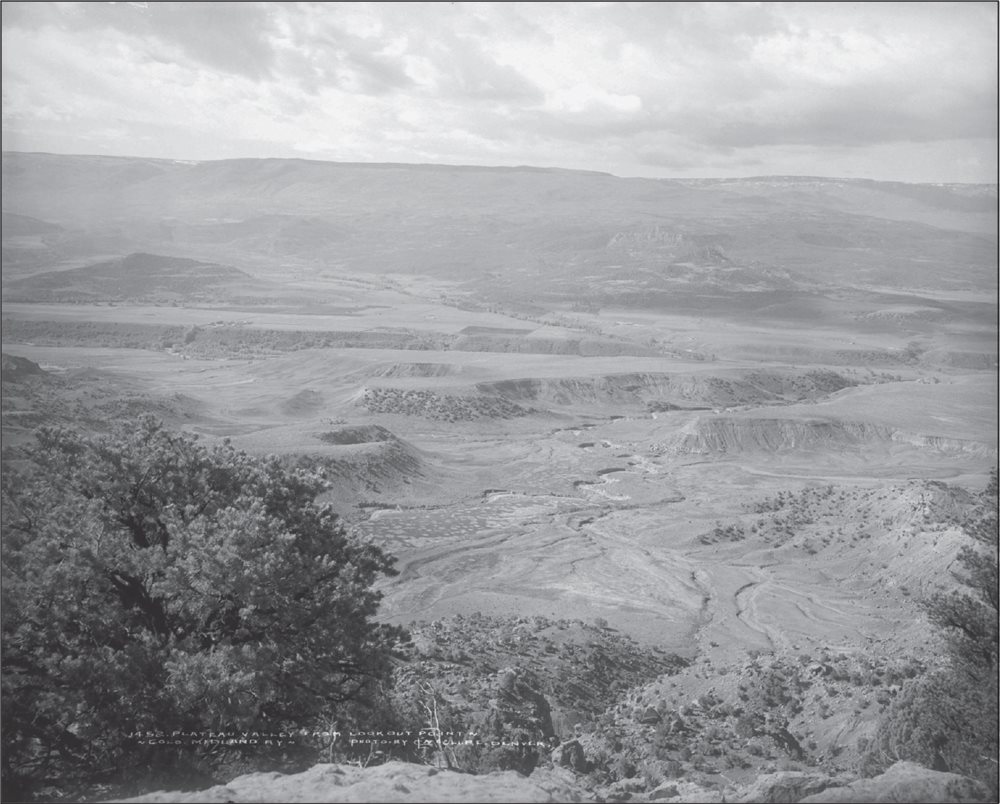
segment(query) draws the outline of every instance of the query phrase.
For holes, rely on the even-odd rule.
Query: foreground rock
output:
[[[320,764],[299,774],[257,773],[242,775],[228,784],[193,792],[155,792],[119,802],[233,802],[456,802],[588,802],[599,801],[754,802],[758,804],[841,802],[901,804],[987,802],[994,800],[983,784],[958,774],[937,772],[909,762],[898,762],[877,778],[852,780],[842,776],[831,777],[819,772],[784,772],[764,774],[744,786],[709,789],[682,780],[645,794],[639,789],[603,789],[600,796],[581,785],[582,779],[566,768],[542,767],[527,777],[513,771],[473,775],[395,761],[364,769],[348,765]]]
[[[728,800],[743,802],[755,802],[759,804],[789,804],[806,800],[807,797],[845,784],[849,780],[842,777],[831,777],[819,772],[812,773],[802,772],[776,772],[762,775],[740,791],[739,795],[730,797]]]
[[[918,804],[922,802],[985,802],[994,800],[984,785],[977,781],[961,775],[934,771],[910,762],[897,762],[884,773],[870,779],[861,779],[839,788],[828,789],[802,799],[802,803],[823,802],[893,802]]]
[[[513,771],[498,772],[477,776],[436,769],[430,767],[394,761],[364,769],[352,766],[321,764],[299,774],[255,773],[241,776],[229,783],[201,791],[185,792],[156,792],[120,801],[135,802],[258,802],[262,801],[291,802],[587,802],[596,800],[575,782],[570,771],[559,769],[539,769],[528,778]]]
[[[995,801],[986,787],[976,780],[956,774],[934,771],[910,762],[897,762],[884,773],[873,778],[852,780],[844,776],[828,776],[820,772],[783,772],[763,774],[747,784],[723,789],[708,789],[686,782],[665,785],[649,794],[648,801],[681,802],[693,804],[697,802],[741,802],[749,804],[814,804],[840,802],[858,804],[925,804],[929,802],[954,803]]]
[[[22,382],[30,376],[41,376],[47,374],[39,365],[25,358],[2,353],[2,368],[0,368],[0,376],[3,382]]]

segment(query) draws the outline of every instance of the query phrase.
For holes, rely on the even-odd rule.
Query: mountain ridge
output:
[[[349,168],[450,170],[477,171],[562,173],[609,177],[626,180],[645,180],[658,182],[697,183],[728,183],[774,181],[812,181],[954,188],[998,188],[997,182],[905,182],[867,177],[827,176],[804,174],[758,174],[747,176],[715,177],[664,177],[621,175],[603,171],[543,165],[495,165],[466,163],[408,162],[369,162],[311,159],[303,157],[234,157],[218,159],[186,159],[108,154],[61,153],[45,151],[2,150],[2,157],[39,156],[74,159],[93,159],[156,162],[166,164],[194,166],[217,163],[282,162],[340,166]]]

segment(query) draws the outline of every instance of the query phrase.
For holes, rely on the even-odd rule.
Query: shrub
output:
[[[964,588],[938,592],[923,602],[930,621],[938,627],[947,647],[947,666],[919,677],[912,667],[903,669],[903,692],[892,702],[878,730],[862,770],[874,774],[900,758],[974,777],[990,786],[995,797],[998,789],[997,765],[998,741],[996,722],[998,710],[998,650],[997,471],[993,469],[989,483],[962,526],[972,540],[957,557],[962,573],[955,573]],[[890,704],[889,698],[875,698],[881,703]]]
[[[998,591],[998,527],[997,504],[998,497],[997,470],[993,469],[988,486],[980,496],[979,502],[962,523],[963,530],[971,537],[971,543],[962,548],[957,559],[963,573],[957,576],[965,588],[948,593],[937,592],[923,604],[931,621],[940,628],[948,640],[952,656],[959,665],[971,669],[995,669],[998,661],[998,641],[1000,606]]]
[[[875,775],[899,760],[912,761],[932,768],[963,774],[981,780],[996,790],[996,759],[997,751],[996,715],[998,708],[996,679],[978,679],[950,670],[941,670],[907,682],[899,696],[893,699],[870,745],[860,768],[865,775]]]
[[[371,622],[381,596],[371,586],[381,574],[395,574],[389,555],[347,534],[332,509],[313,503],[325,484],[314,475],[285,467],[277,458],[254,458],[224,443],[208,448],[192,436],[170,433],[151,417],[117,427],[111,436],[89,439],[60,428],[40,429],[29,469],[3,477],[3,736],[5,785],[49,777],[89,779],[113,777],[126,757],[131,766],[166,762],[170,751],[143,752],[128,735],[143,732],[258,730],[271,732],[342,723],[373,697],[401,631]]]

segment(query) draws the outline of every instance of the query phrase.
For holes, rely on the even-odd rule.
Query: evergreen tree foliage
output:
[[[250,729],[303,729],[341,721],[350,708],[368,702],[390,671],[390,658],[402,631],[372,622],[381,596],[372,585],[382,575],[396,575],[391,556],[347,533],[332,508],[314,502],[326,486],[317,476],[236,450],[227,442],[205,447],[196,437],[169,432],[151,416],[116,428],[110,437],[87,438],[60,428],[40,429],[28,469],[3,476],[2,628],[4,781],[88,771],[107,772],[144,760],[129,735],[149,730],[157,732]]]
[[[876,733],[864,771],[875,774],[900,759],[918,762],[928,767],[965,774],[986,783],[996,795],[998,788],[998,660],[998,494],[997,471],[994,467],[987,486],[961,526],[972,541],[959,552],[955,576],[962,588],[934,593],[923,603],[929,620],[938,627],[948,649],[946,665],[908,683],[893,704]]]
[[[956,661],[965,671],[975,674],[996,669],[998,654],[998,618],[1000,611],[998,592],[998,492],[997,471],[994,467],[989,481],[976,506],[963,523],[963,529],[973,540],[972,544],[963,547],[958,557],[960,568],[955,574],[965,588],[947,593],[940,592],[932,596],[925,606],[930,620],[944,631]]]

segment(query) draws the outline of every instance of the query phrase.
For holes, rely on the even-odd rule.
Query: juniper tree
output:
[[[967,672],[977,674],[985,671],[992,674],[997,668],[999,602],[998,597],[998,489],[997,468],[993,468],[987,485],[972,511],[962,522],[962,528],[974,541],[961,549],[957,561],[959,568],[955,574],[963,588],[947,593],[939,592],[931,596],[925,606],[929,619],[946,633],[955,662]]]
[[[382,575],[396,575],[390,555],[348,533],[331,507],[314,502],[326,486],[319,477],[271,458],[255,458],[223,442],[208,447],[191,435],[172,433],[150,417],[116,428],[111,436],[87,438],[65,429],[40,429],[26,470],[6,472],[3,479],[2,627],[4,772],[6,779],[118,767],[142,758],[127,736],[132,732],[302,728],[338,721],[350,707],[368,702],[389,669],[389,659],[401,631],[372,621],[381,597],[372,584]]]
[[[938,627],[947,649],[945,665],[906,684],[879,726],[863,766],[867,773],[876,773],[896,760],[905,759],[938,769],[967,774],[987,784],[995,797],[998,789],[997,758],[998,748],[996,724],[1000,708],[998,697],[998,630],[997,469],[993,469],[987,486],[960,525],[971,540],[958,554],[954,575],[961,587],[929,596],[923,604],[929,620]]]

